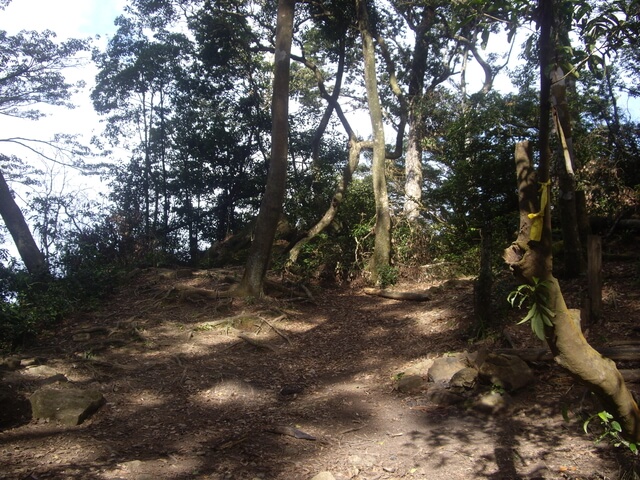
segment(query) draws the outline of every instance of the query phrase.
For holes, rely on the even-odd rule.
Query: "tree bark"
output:
[[[45,275],[49,272],[44,256],[38,247],[32,235],[21,211],[15,201],[7,183],[1,171],[0,172],[0,213],[13,239],[19,254],[29,273],[33,275]]]
[[[421,105],[424,95],[424,79],[427,67],[428,49],[426,33],[432,27],[435,16],[434,7],[424,7],[420,21],[414,31],[416,37],[411,66],[408,90],[408,97],[409,113],[407,147],[405,161],[405,201],[403,209],[406,219],[411,222],[417,221],[420,216],[423,180],[422,166],[422,144],[424,137],[424,116]]]
[[[288,264],[291,265],[296,262],[303,246],[329,226],[336,216],[339,207],[344,200],[353,175],[359,163],[360,156],[363,146],[368,145],[363,142],[359,142],[352,139],[349,143],[349,157],[348,162],[344,169],[342,177],[339,181],[335,192],[329,207],[321,219],[308,231],[306,235],[295,244],[290,250],[289,255]]]
[[[575,155],[572,140],[572,132],[570,120],[570,114],[566,97],[566,83],[564,79],[564,73],[560,67],[556,67],[552,73],[551,98],[555,125],[559,140],[561,152],[561,166],[559,170],[559,205],[562,231],[563,235],[563,247],[565,275],[571,278],[577,277],[582,271],[584,266],[580,236],[576,191],[576,178],[574,173],[576,166]]]
[[[292,41],[295,0],[279,0],[277,14],[272,110],[272,138],[271,157],[266,188],[257,220],[253,241],[250,250],[243,278],[238,288],[237,294],[258,297],[263,295],[264,278],[271,258],[271,253],[278,222],[282,211],[286,181],[288,146],[288,115],[291,47]]]
[[[378,90],[374,44],[369,22],[369,15],[365,0],[357,0],[358,18],[358,26],[363,44],[364,72],[366,91],[373,135],[373,149],[372,172],[374,193],[376,208],[375,241],[373,255],[368,267],[372,282],[377,284],[381,269],[389,266],[390,262],[391,240],[391,221],[385,171],[386,159],[383,119]]]
[[[419,220],[422,206],[422,186],[423,182],[422,163],[422,148],[421,143],[424,135],[419,131],[424,118],[418,119],[419,115],[414,112],[410,112],[409,117],[409,128],[407,142],[407,150],[405,158],[405,201],[403,209],[405,217],[409,222],[413,223]]]
[[[597,395],[604,407],[622,426],[624,436],[631,441],[636,442],[640,441],[640,411],[633,397],[627,388],[621,375],[613,361],[604,357],[588,344],[581,330],[579,311],[568,309],[557,281],[552,274],[550,253],[540,246],[543,242],[531,239],[533,218],[528,215],[537,211],[535,196],[538,194],[531,188],[533,177],[522,172],[531,172],[533,163],[531,157],[525,159],[523,155],[531,152],[524,143],[517,146],[516,153],[516,162],[518,175],[521,215],[521,223],[518,239],[505,252],[505,260],[511,269],[523,277],[524,281],[532,283],[534,277],[549,283],[547,307],[556,315],[552,319],[552,326],[546,329],[546,340],[555,361],[580,380]],[[542,236],[550,236],[550,229],[544,228]]]
[[[474,308],[476,320],[477,334],[482,334],[491,322],[492,316],[491,300],[493,287],[492,256],[492,227],[491,220],[487,220],[484,225],[481,231],[481,249],[479,274],[474,286]]]

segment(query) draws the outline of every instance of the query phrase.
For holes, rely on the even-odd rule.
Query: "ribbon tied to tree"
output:
[[[548,186],[550,185],[550,181],[545,182],[541,182],[540,185],[541,198],[540,201],[540,211],[536,213],[529,213],[528,216],[532,220],[530,232],[530,240],[540,241],[542,236],[544,212],[546,208],[548,195]]]

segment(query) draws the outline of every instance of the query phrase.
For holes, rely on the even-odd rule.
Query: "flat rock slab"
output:
[[[64,425],[71,426],[79,425],[87,418],[101,407],[105,402],[104,396],[100,392],[93,390],[70,389],[41,389],[35,392],[29,399],[32,407],[32,417],[35,419],[55,420]]]
[[[433,364],[428,371],[428,377],[430,381],[437,383],[448,383],[457,372],[468,367],[467,357],[463,354],[441,357],[434,360]]]

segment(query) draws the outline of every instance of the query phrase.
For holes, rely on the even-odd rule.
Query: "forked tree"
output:
[[[580,326],[580,311],[567,308],[559,283],[552,273],[550,197],[550,155],[549,142],[551,109],[549,100],[551,81],[548,68],[550,57],[550,40],[553,6],[553,0],[539,0],[540,27],[539,48],[540,70],[540,119],[539,140],[540,156],[538,170],[534,170],[532,149],[528,141],[517,143],[515,155],[519,197],[520,225],[518,237],[505,251],[504,256],[506,263],[519,278],[541,294],[534,297],[535,314],[531,319],[535,331],[548,345],[556,362],[581,381],[597,395],[603,406],[620,424],[625,438],[635,443],[640,442],[640,410],[613,361],[604,357],[587,343]]]

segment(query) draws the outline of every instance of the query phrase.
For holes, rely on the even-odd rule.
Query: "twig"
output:
[[[290,339],[283,333],[271,323],[269,321],[262,317],[257,317],[269,326],[280,336],[286,340],[289,345],[293,344],[292,343]],[[285,318],[286,316],[287,315],[282,315],[273,320],[273,322],[276,322]]]

